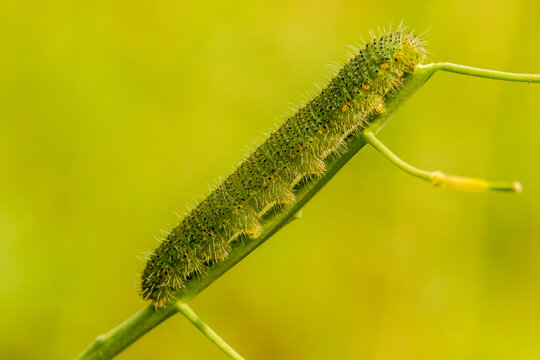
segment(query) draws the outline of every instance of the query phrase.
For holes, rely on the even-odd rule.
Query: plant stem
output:
[[[364,131],[363,135],[367,142],[400,169],[411,175],[430,182],[435,186],[448,187],[459,190],[468,191],[480,191],[489,190],[506,191],[518,193],[521,192],[521,184],[518,182],[491,182],[483,179],[451,175],[447,175],[439,171],[427,171],[419,169],[411,165],[404,161],[396,155],[389,149],[370,131]]]
[[[128,319],[106,334],[98,336],[90,346],[81,353],[77,359],[110,359],[130,345],[140,337],[171,316],[179,311],[175,306],[169,306],[163,309],[157,310],[152,306],[146,306]]]
[[[225,260],[210,267],[203,276],[195,276],[187,281],[183,290],[176,300],[187,303],[227,271],[289,222],[308,201],[367,143],[363,136],[356,136],[348,139],[344,153],[340,157],[327,159],[327,170],[314,181],[300,184],[296,189],[296,201],[277,212],[270,214],[263,219],[263,231],[257,238],[243,237],[235,241],[234,247],[229,255]],[[160,323],[180,311],[174,302],[160,309],[155,309],[151,304],[142,309],[127,320],[106,334],[97,337],[92,344],[79,355],[78,359],[82,360],[99,359],[104,360],[112,358]],[[376,117],[369,126],[369,130],[377,134],[391,116],[438,70],[442,70],[496,79],[515,81],[538,82],[540,75],[529,75],[509,74],[445,63],[440,63],[423,66],[416,69],[414,73],[407,75],[399,90],[390,95],[385,101],[386,109],[386,114]]]
[[[365,131],[363,135],[368,143],[400,169],[411,175],[419,178],[425,180],[430,181],[432,172],[427,171],[419,169],[407,163],[397,156],[380,141],[376,137],[373,133],[369,131]]]
[[[226,354],[232,359],[237,360],[245,360],[239,354],[220,337],[206,324],[198,316],[188,305],[184,303],[178,302],[176,305],[179,312],[181,313],[193,324],[211,341],[217,346]]]
[[[484,69],[445,62],[441,62],[424,66],[424,68],[432,68],[434,72],[438,70],[456,73],[464,75],[479,77],[497,80],[517,82],[540,83],[540,74],[521,74],[497,71]]]

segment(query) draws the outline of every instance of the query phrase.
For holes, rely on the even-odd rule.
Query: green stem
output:
[[[141,336],[149,331],[171,316],[179,311],[175,306],[171,306],[158,310],[151,306],[146,306],[112,330],[106,334],[98,336],[93,343],[78,356],[77,359],[110,359],[137,340]]]
[[[235,242],[234,248],[225,260],[210,267],[203,276],[196,276],[188,280],[184,289],[178,296],[178,300],[186,304],[227,271],[289,222],[300,209],[366,144],[366,139],[360,135],[347,140],[345,152],[340,157],[327,159],[327,171],[314,181],[299,186],[296,190],[296,201],[292,204],[285,207],[280,211],[269,215],[263,221],[263,232],[256,238],[243,237]],[[165,307],[157,310],[151,305],[144,308],[105,335],[98,336],[90,346],[79,355],[78,359],[111,359],[153,328],[166,319],[179,311],[178,307],[173,303]],[[536,75],[522,75],[502,73],[479,69],[463,67],[454,64],[440,63],[427,65],[416,69],[414,73],[407,75],[399,91],[394,92],[385,102],[387,113],[383,116],[378,116],[369,126],[370,131],[377,133],[394,113],[438,70],[452,71],[476,76],[480,76],[504,80],[537,82],[540,77]],[[498,76],[498,74],[509,75],[512,79]],[[463,69],[469,69],[466,73]]]
[[[540,74],[521,74],[504,72],[484,69],[445,62],[441,62],[424,66],[424,68],[430,68],[434,71],[444,71],[456,73],[464,75],[479,77],[497,80],[517,82],[540,83]]]
[[[518,182],[490,182],[483,179],[451,175],[447,175],[439,171],[427,171],[419,169],[411,165],[404,161],[396,155],[389,149],[370,131],[364,131],[363,135],[367,142],[395,165],[407,173],[424,180],[429,181],[435,186],[448,187],[459,190],[470,191],[482,191],[487,190],[508,191],[517,193],[521,192],[521,184]]]
[[[411,175],[419,178],[424,180],[431,181],[432,172],[427,171],[419,169],[407,163],[397,156],[380,141],[376,137],[371,131],[365,131],[363,135],[367,141],[372,146],[395,165],[399,168]]]
[[[184,303],[179,302],[175,305],[180,313],[181,313],[194,325],[211,341],[223,351],[227,355],[232,359],[237,360],[243,360],[245,359],[241,356],[230,346],[201,319],[198,316],[188,305]]]

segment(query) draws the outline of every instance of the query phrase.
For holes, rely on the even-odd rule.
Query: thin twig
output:
[[[447,175],[440,171],[428,171],[420,169],[411,165],[400,158],[389,149],[370,131],[365,131],[363,135],[367,142],[372,146],[396,166],[405,172],[416,177],[430,182],[435,186],[446,187],[464,191],[482,191],[493,190],[520,193],[522,189],[520,182],[497,182],[484,180],[484,179],[451,175]]]
[[[504,72],[479,68],[462,65],[446,62],[441,62],[423,66],[426,68],[430,68],[434,71],[443,71],[461,74],[471,76],[497,80],[516,82],[540,83],[540,74],[524,74]]]
[[[211,341],[233,360],[243,360],[245,359],[241,356],[216,333],[205,323],[198,316],[188,305],[184,303],[178,302],[176,305],[180,313],[181,313],[194,325]]]

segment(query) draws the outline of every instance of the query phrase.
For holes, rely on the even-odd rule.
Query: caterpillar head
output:
[[[422,40],[413,34],[407,33],[402,34],[402,49],[394,54],[394,58],[399,57],[405,69],[410,70],[414,69],[417,66],[423,61],[425,55],[425,51]]]

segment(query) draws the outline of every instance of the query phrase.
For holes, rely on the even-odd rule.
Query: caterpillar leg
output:
[[[400,169],[418,178],[429,181],[435,186],[451,188],[464,191],[485,191],[490,190],[505,191],[517,193],[521,192],[523,186],[518,182],[493,182],[477,178],[466,177],[451,175],[447,175],[439,171],[428,171],[419,169],[405,162],[388,149],[371,131],[366,131],[362,134],[367,143],[368,143]]]

